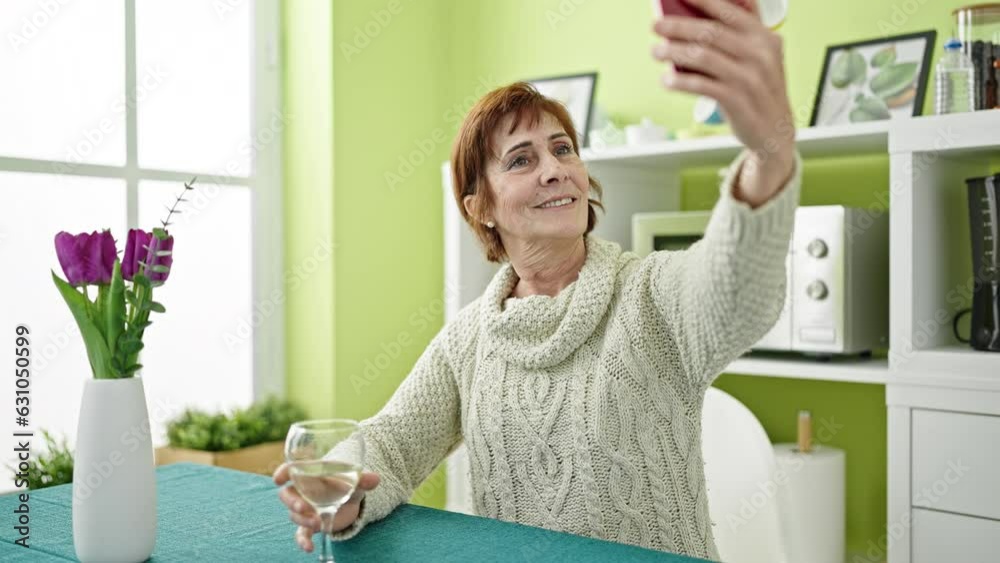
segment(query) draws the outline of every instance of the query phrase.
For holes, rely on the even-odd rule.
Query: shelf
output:
[[[997,133],[1000,128],[1000,110],[984,110],[975,112],[956,114],[928,116],[894,121],[890,137],[889,152],[893,154],[916,152],[928,152],[946,154],[952,156],[995,154],[1000,147],[1000,137]]]
[[[936,348],[928,350],[916,350],[898,365],[894,363],[888,383],[946,387],[986,391],[1000,391],[1000,353],[977,351],[966,345],[956,345]]]
[[[888,361],[883,359],[834,358],[828,361],[798,357],[745,357],[736,360],[725,369],[724,373],[761,376],[873,384],[886,384],[888,377]]]
[[[581,157],[589,164],[625,165],[652,168],[676,168],[728,163],[743,147],[734,136],[717,136],[682,140],[678,140],[635,146],[614,146],[598,149],[583,149]],[[890,125],[890,121],[882,121],[832,126],[797,129],[797,144],[803,158],[859,155],[866,154],[886,154]]]

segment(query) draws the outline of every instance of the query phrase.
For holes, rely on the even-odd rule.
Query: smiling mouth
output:
[[[561,208],[569,206],[576,202],[578,198],[570,197],[560,199],[535,207],[538,209],[548,209]]]

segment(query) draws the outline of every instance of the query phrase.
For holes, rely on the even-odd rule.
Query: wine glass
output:
[[[285,458],[289,465],[290,477],[296,489],[303,498],[313,506],[321,518],[322,547],[319,562],[334,562],[329,536],[336,511],[348,501],[355,490],[363,469],[365,449],[363,437],[357,421],[344,419],[325,419],[296,422],[289,429],[285,444]]]

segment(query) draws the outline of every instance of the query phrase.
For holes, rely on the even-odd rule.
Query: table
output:
[[[293,538],[295,528],[276,493],[276,487],[269,477],[186,462],[157,467],[158,535],[152,562],[235,561],[283,561],[314,562],[317,556],[300,551]],[[450,562],[531,561],[578,563],[591,562],[626,562],[691,563],[702,560],[490,519],[404,504],[383,520],[373,523],[351,540],[334,543],[338,563],[369,562],[446,563]],[[72,539],[71,484],[43,489],[30,494],[30,550],[13,543],[19,536],[13,529],[13,511],[17,504],[16,494],[0,495],[0,562],[76,561]]]

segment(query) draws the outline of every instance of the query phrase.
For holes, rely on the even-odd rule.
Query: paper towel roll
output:
[[[788,560],[797,563],[843,563],[845,559],[845,451],[817,445],[809,453],[799,453],[795,443],[774,444],[776,463],[775,481],[778,486],[777,496]]]

